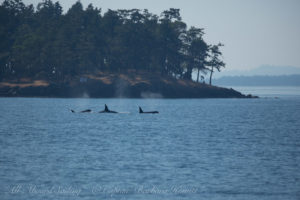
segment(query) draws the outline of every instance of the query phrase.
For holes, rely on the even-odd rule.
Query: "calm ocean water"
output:
[[[149,200],[166,199],[212,199],[216,200],[221,199],[300,199],[300,99],[298,95],[283,95],[278,98],[243,99],[98,99],[12,98],[0,98],[0,199],[101,199],[105,200],[114,199],[130,200],[139,199]],[[110,109],[124,112],[120,114],[72,113],[68,109],[82,110],[88,108],[96,111],[102,110],[105,103],[109,105]],[[160,110],[160,115],[138,115],[138,104],[146,110]]]
[[[256,95],[260,97],[276,97],[287,98],[287,97],[291,98],[298,97],[300,98],[300,87],[298,86],[281,87],[281,86],[272,87],[270,86],[268,87],[264,86],[260,87],[250,86],[246,87],[240,86],[231,86],[233,87],[227,86],[225,86],[223,87],[232,88],[245,94],[249,94]]]

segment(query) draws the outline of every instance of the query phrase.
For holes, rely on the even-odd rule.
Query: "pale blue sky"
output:
[[[152,13],[159,14],[164,10],[171,8],[180,8],[183,21],[189,25],[204,28],[206,34],[205,38],[208,43],[216,43],[221,42],[226,45],[223,49],[224,59],[227,65],[227,69],[245,69],[254,68],[264,64],[275,65],[291,65],[300,67],[300,0],[150,0],[80,0],[85,7],[90,3],[99,8],[104,12],[108,9],[128,9],[132,8],[147,9]],[[77,0],[59,0],[65,11]],[[32,3],[35,5],[42,0],[23,0],[25,4]]]

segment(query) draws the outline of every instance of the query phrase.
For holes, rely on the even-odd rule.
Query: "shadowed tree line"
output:
[[[201,75],[209,73],[211,78],[214,71],[226,66],[221,59],[222,54],[220,50],[222,44],[212,45],[207,44],[203,38],[204,32],[202,28],[188,27],[181,19],[179,9],[172,8],[163,12],[158,16],[145,10],[134,9],[128,10],[109,10],[102,15],[101,9],[95,8],[91,3],[85,10],[79,0],[64,14],[60,3],[46,0],[38,4],[36,8],[32,5],[26,5],[20,0],[5,0],[0,7],[0,78],[41,77],[56,80],[63,80],[67,77],[87,73],[92,73],[96,71],[121,72],[131,70],[149,71],[149,73],[156,73],[166,76],[170,76],[180,79],[192,79],[192,74],[196,69],[198,82]]]

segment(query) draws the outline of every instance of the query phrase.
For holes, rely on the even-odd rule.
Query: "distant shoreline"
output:
[[[221,87],[213,86],[202,83],[198,83],[188,80],[179,80],[174,78],[166,77],[143,73],[131,75],[129,74],[113,74],[84,75],[71,78],[64,82],[42,80],[42,79],[37,80],[27,79],[25,78],[17,80],[3,80],[0,83],[0,97],[34,97],[57,98],[158,98],[178,99],[187,98],[258,98],[255,96],[249,95],[245,95],[235,90]]]
[[[263,75],[257,76],[259,75],[253,76],[224,76],[220,78],[216,79],[213,80],[215,84],[219,85],[238,86],[247,86],[245,87],[252,86],[260,86],[264,87],[265,86],[275,87],[296,86],[294,87],[300,86],[300,74],[295,74],[293,75],[270,76],[261,76]]]

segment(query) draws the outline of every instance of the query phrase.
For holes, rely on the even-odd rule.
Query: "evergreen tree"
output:
[[[211,86],[212,82],[212,76],[215,68],[216,69],[219,71],[220,71],[222,67],[225,67],[225,63],[219,58],[223,55],[222,54],[219,48],[225,45],[221,44],[220,42],[218,45],[214,45],[210,47],[210,61],[208,63],[208,67],[211,67],[208,69],[210,72],[210,76],[209,83]]]
[[[197,82],[199,81],[200,73],[210,71],[210,78],[215,70],[225,66],[220,57],[222,55],[219,49],[220,45],[208,45],[203,38],[203,29],[192,27],[187,30],[186,24],[182,21],[179,9],[171,8],[162,12],[160,17],[145,10],[133,9],[125,10],[109,10],[101,16],[101,9],[95,8],[91,3],[85,10],[79,0],[64,14],[60,3],[49,0],[43,0],[36,9],[31,5],[26,6],[21,0],[5,0],[0,6],[0,78],[19,77],[24,77],[52,79],[63,81],[67,78],[83,74],[93,73],[98,70],[112,72],[125,72],[129,70],[147,71],[151,73],[158,73],[162,75],[191,80],[193,71],[197,69]]]

